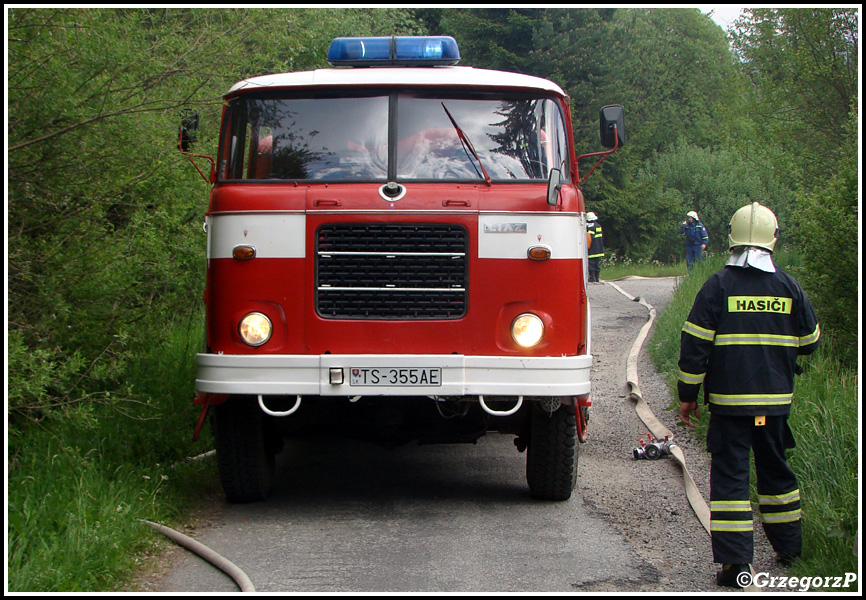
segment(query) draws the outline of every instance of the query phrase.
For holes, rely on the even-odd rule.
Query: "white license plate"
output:
[[[369,386],[428,387],[432,386],[437,387],[442,386],[441,368],[384,368],[354,367],[350,369],[350,386]]]

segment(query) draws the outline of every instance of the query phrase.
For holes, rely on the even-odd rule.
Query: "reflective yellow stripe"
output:
[[[706,329],[690,322],[686,321],[682,331],[689,334],[704,340],[712,341],[715,336],[715,331]]]
[[[753,521],[733,521],[711,520],[711,532],[746,532],[753,531]]]
[[[799,346],[805,346],[814,343],[820,338],[820,325],[818,325],[813,333],[803,337],[799,337]]]
[[[798,489],[784,494],[776,495],[758,495],[759,503],[762,505],[783,505],[800,500],[800,490]]]
[[[793,393],[785,394],[757,394],[731,395],[715,394],[709,393],[709,403],[724,406],[739,406],[758,405],[762,406],[791,404]]]
[[[762,513],[762,521],[765,523],[786,523],[800,520],[801,514],[800,508],[795,510],[775,513]]]
[[[701,384],[704,380],[706,373],[696,374],[687,373],[681,370],[680,369],[678,380],[688,384]]]
[[[711,511],[718,512],[740,512],[751,511],[751,504],[749,500],[728,500],[726,501],[711,501],[710,506]]]
[[[715,345],[719,346],[736,345],[766,345],[794,347],[801,345],[800,338],[793,336],[766,334],[750,334],[742,333],[740,334],[720,334],[715,337]]]

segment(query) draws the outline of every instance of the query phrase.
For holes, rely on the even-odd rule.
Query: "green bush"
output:
[[[653,259],[665,263],[683,261],[685,254],[685,238],[678,232],[689,210],[697,211],[709,234],[709,251],[727,252],[727,228],[734,211],[756,200],[772,208],[785,228],[791,223],[791,208],[794,202],[793,193],[775,178],[769,161],[760,157],[746,157],[732,150],[703,148],[681,141],[664,153],[655,154],[643,164],[628,187],[617,194],[593,205],[604,227],[606,245],[633,259]]]
[[[183,459],[209,450],[211,442],[208,428],[196,444],[190,440],[201,408],[192,404],[196,354],[202,340],[200,311],[186,320],[179,319],[152,333],[149,342],[129,351],[126,392],[114,391],[48,410],[39,416],[19,420],[9,431],[8,503],[9,591],[23,592],[112,590],[120,587],[136,564],[136,554],[153,547],[155,536],[139,520],[172,521],[193,510],[195,499],[211,489],[216,480],[213,461],[188,463]],[[59,370],[38,361],[40,372],[56,374]]]
[[[847,366],[857,365],[859,339],[858,312],[860,259],[859,236],[859,169],[857,133],[857,116],[855,111],[848,122],[846,139],[850,143],[842,143],[843,155],[836,174],[814,194],[803,197],[798,208],[799,227],[789,236],[799,249],[803,266],[795,271],[808,292],[823,329],[833,330],[837,357]]]
[[[833,337],[825,334],[821,350],[807,362],[804,374],[797,379],[790,423],[797,441],[797,447],[789,452],[790,463],[799,479],[802,492],[804,552],[802,561],[795,565],[792,574],[806,576],[818,574],[837,575],[858,571],[855,538],[859,523],[859,442],[858,378],[855,370],[840,366]]]

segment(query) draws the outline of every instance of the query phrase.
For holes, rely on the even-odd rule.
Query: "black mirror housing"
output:
[[[621,147],[626,144],[626,133],[624,117],[624,108],[620,105],[609,105],[601,108],[599,116],[601,144],[607,148]]]
[[[187,110],[181,114],[181,123],[179,129],[179,135],[178,148],[182,151],[187,153],[190,149],[192,144],[197,141],[196,134],[199,123],[199,115],[197,111]]]

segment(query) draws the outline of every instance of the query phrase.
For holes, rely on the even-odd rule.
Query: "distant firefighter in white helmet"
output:
[[[702,253],[706,248],[708,244],[708,235],[706,229],[700,220],[696,211],[689,211],[687,214],[687,220],[681,224],[680,233],[686,237],[686,260],[689,272],[691,271],[695,262],[702,260]]]

